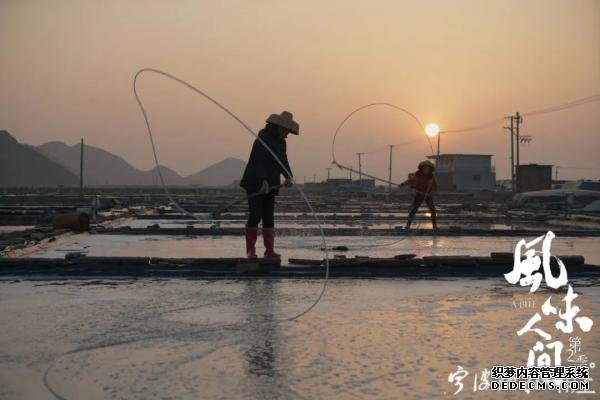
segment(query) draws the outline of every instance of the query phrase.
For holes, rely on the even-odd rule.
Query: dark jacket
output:
[[[418,192],[429,195],[437,192],[438,187],[437,182],[434,175],[426,175],[420,170],[415,172],[414,176],[410,178],[406,181],[406,185],[414,189]]]
[[[282,174],[287,178],[291,178],[272,155],[257,138],[254,142],[248,162],[245,169],[240,185],[250,194],[258,192],[261,188],[263,180],[267,180],[270,187],[281,184],[280,175]],[[287,157],[287,147],[285,139],[279,137],[278,128],[268,123],[265,128],[260,131],[258,135],[277,156],[290,173],[291,173]],[[279,193],[276,189],[275,194]]]

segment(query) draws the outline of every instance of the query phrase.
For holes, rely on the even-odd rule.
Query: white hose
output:
[[[337,166],[343,169],[354,172],[358,172],[349,167],[343,165],[338,163],[335,156],[335,144],[337,136],[339,132],[344,125],[354,114],[367,108],[378,106],[384,106],[389,107],[407,114],[420,126],[422,133],[425,129],[421,121],[414,114],[407,110],[403,108],[390,103],[382,102],[377,103],[371,103],[360,107],[354,110],[343,119],[338,126],[335,131],[332,143],[332,163]],[[387,183],[394,183],[387,180],[376,177],[363,173],[361,174],[377,180]],[[434,154],[433,146],[428,136],[426,136],[429,146],[431,150],[432,154]]]
[[[337,137],[341,129],[350,118],[357,113],[367,108],[378,106],[386,106],[402,112],[411,117],[419,126],[423,133],[425,129],[421,121],[412,113],[404,108],[395,105],[390,103],[382,102],[377,102],[364,105],[355,109],[344,118],[336,128],[332,142],[331,152],[332,158],[332,164],[336,165],[339,168],[348,171],[361,174],[362,175],[378,181],[396,186],[398,186],[398,184],[376,176],[368,174],[362,171],[357,171],[351,167],[346,166],[337,162],[335,155],[335,145]],[[361,246],[357,248],[370,248],[391,246],[404,240],[410,235],[406,235],[399,239],[389,243],[377,244],[370,244]],[[431,141],[428,136],[426,136],[432,155],[434,152]],[[417,228],[420,227],[419,221],[416,221]]]
[[[165,183],[161,170],[149,120],[145,109],[137,91],[137,80],[140,75],[145,72],[151,72],[173,80],[188,88],[207,99],[235,120],[259,141],[274,158],[291,179],[300,194],[304,200],[318,225],[325,254],[325,275],[321,291],[313,303],[303,311],[287,320],[292,321],[308,313],[319,303],[325,292],[327,287],[329,275],[329,260],[325,235],[319,219],[310,202],[300,186],[295,184],[295,181],[290,172],[283,163],[266,143],[245,123],[240,118],[219,102],[201,90],[181,79],[175,76],[163,71],[151,68],[143,68],[136,73],[133,80],[133,89],[135,97],[143,115],[146,125],[160,182],[168,198],[175,206],[179,211],[197,220],[197,216],[183,209],[173,197]]]

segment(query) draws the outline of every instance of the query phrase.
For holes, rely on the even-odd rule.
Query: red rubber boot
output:
[[[246,227],[245,232],[246,245],[246,249],[247,257],[250,258],[257,258],[255,246],[257,240],[258,228]]]
[[[267,258],[280,258],[279,254],[275,253],[274,248],[274,244],[275,232],[274,228],[263,228],[262,231],[263,239],[265,248],[264,257]]]

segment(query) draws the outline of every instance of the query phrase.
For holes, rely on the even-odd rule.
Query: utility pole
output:
[[[439,162],[440,152],[440,146],[441,136],[441,132],[438,132],[437,137],[437,152],[435,162],[436,169],[437,167]]]
[[[353,165],[351,165],[349,171],[349,175],[350,183],[352,183],[352,173]]]
[[[511,156],[510,155],[511,162],[511,189],[514,194],[515,190],[515,177],[514,156],[514,120],[512,116],[508,118],[510,118],[510,134]]]
[[[556,165],[558,166],[555,166],[555,180],[557,183],[558,179],[558,174],[560,166]]]
[[[313,182],[316,183],[316,174],[314,174],[313,177]]]
[[[515,125],[514,127],[515,117],[513,116],[509,116],[504,118],[510,120],[510,126],[503,128],[508,130],[510,135],[510,149],[511,171],[511,189],[514,194],[516,188],[515,185],[515,162],[514,155],[515,157],[514,150],[514,136]]]
[[[327,172],[327,179],[329,182],[330,178],[330,172],[331,168],[326,168]]]
[[[391,185],[392,177],[392,166],[393,148],[396,146],[392,145],[389,145],[389,167],[388,186],[388,196],[391,196],[391,191],[392,189]]]
[[[521,191],[520,190],[520,184],[519,179],[518,168],[520,165],[520,140],[521,142],[520,135],[520,125],[522,122],[522,117],[519,112],[516,112],[515,119],[515,127],[516,141],[515,139],[516,145],[516,167],[515,165],[516,173],[516,184],[517,192]]]
[[[84,140],[85,139],[81,138],[80,159],[80,175],[79,179],[80,193],[80,198],[83,199],[83,170],[84,160],[83,162],[84,156]]]
[[[364,153],[359,152],[355,154],[358,156],[359,176],[359,184],[362,185],[362,167],[361,158]]]

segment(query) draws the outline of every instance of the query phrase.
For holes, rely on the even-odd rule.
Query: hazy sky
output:
[[[145,126],[132,93],[132,77],[142,67],[161,68],[195,84],[226,105],[257,131],[270,113],[289,109],[300,123],[301,135],[288,138],[289,159],[298,179],[315,174],[322,179],[331,161],[331,140],[336,126],[353,109],[371,102],[389,102],[408,109],[425,122],[435,121],[444,129],[456,129],[495,119],[516,111],[524,112],[600,93],[600,0],[318,1],[170,1],[0,0],[0,129],[6,129],[24,143],[39,144],[56,139],[72,145],[83,136],[87,142],[121,155],[138,168],[151,169],[153,162]],[[246,160],[253,137],[205,100],[160,77],[146,75],[139,85],[155,129],[161,162],[186,175],[230,155]],[[560,169],[560,178],[600,178],[600,101],[570,110],[525,119],[522,133],[534,136],[531,144],[522,148],[522,162],[548,163],[563,166],[599,168],[595,170]],[[350,121],[340,135],[336,153],[340,162],[356,163],[355,152],[383,149],[363,157],[364,171],[387,176],[387,153],[382,146],[423,138],[420,142],[395,149],[394,176],[399,181],[429,152],[427,142],[414,121],[398,112],[382,108],[362,112]],[[494,154],[499,178],[508,176],[509,137],[501,125],[474,132],[442,135],[441,152]],[[347,176],[333,169],[332,176]]]

